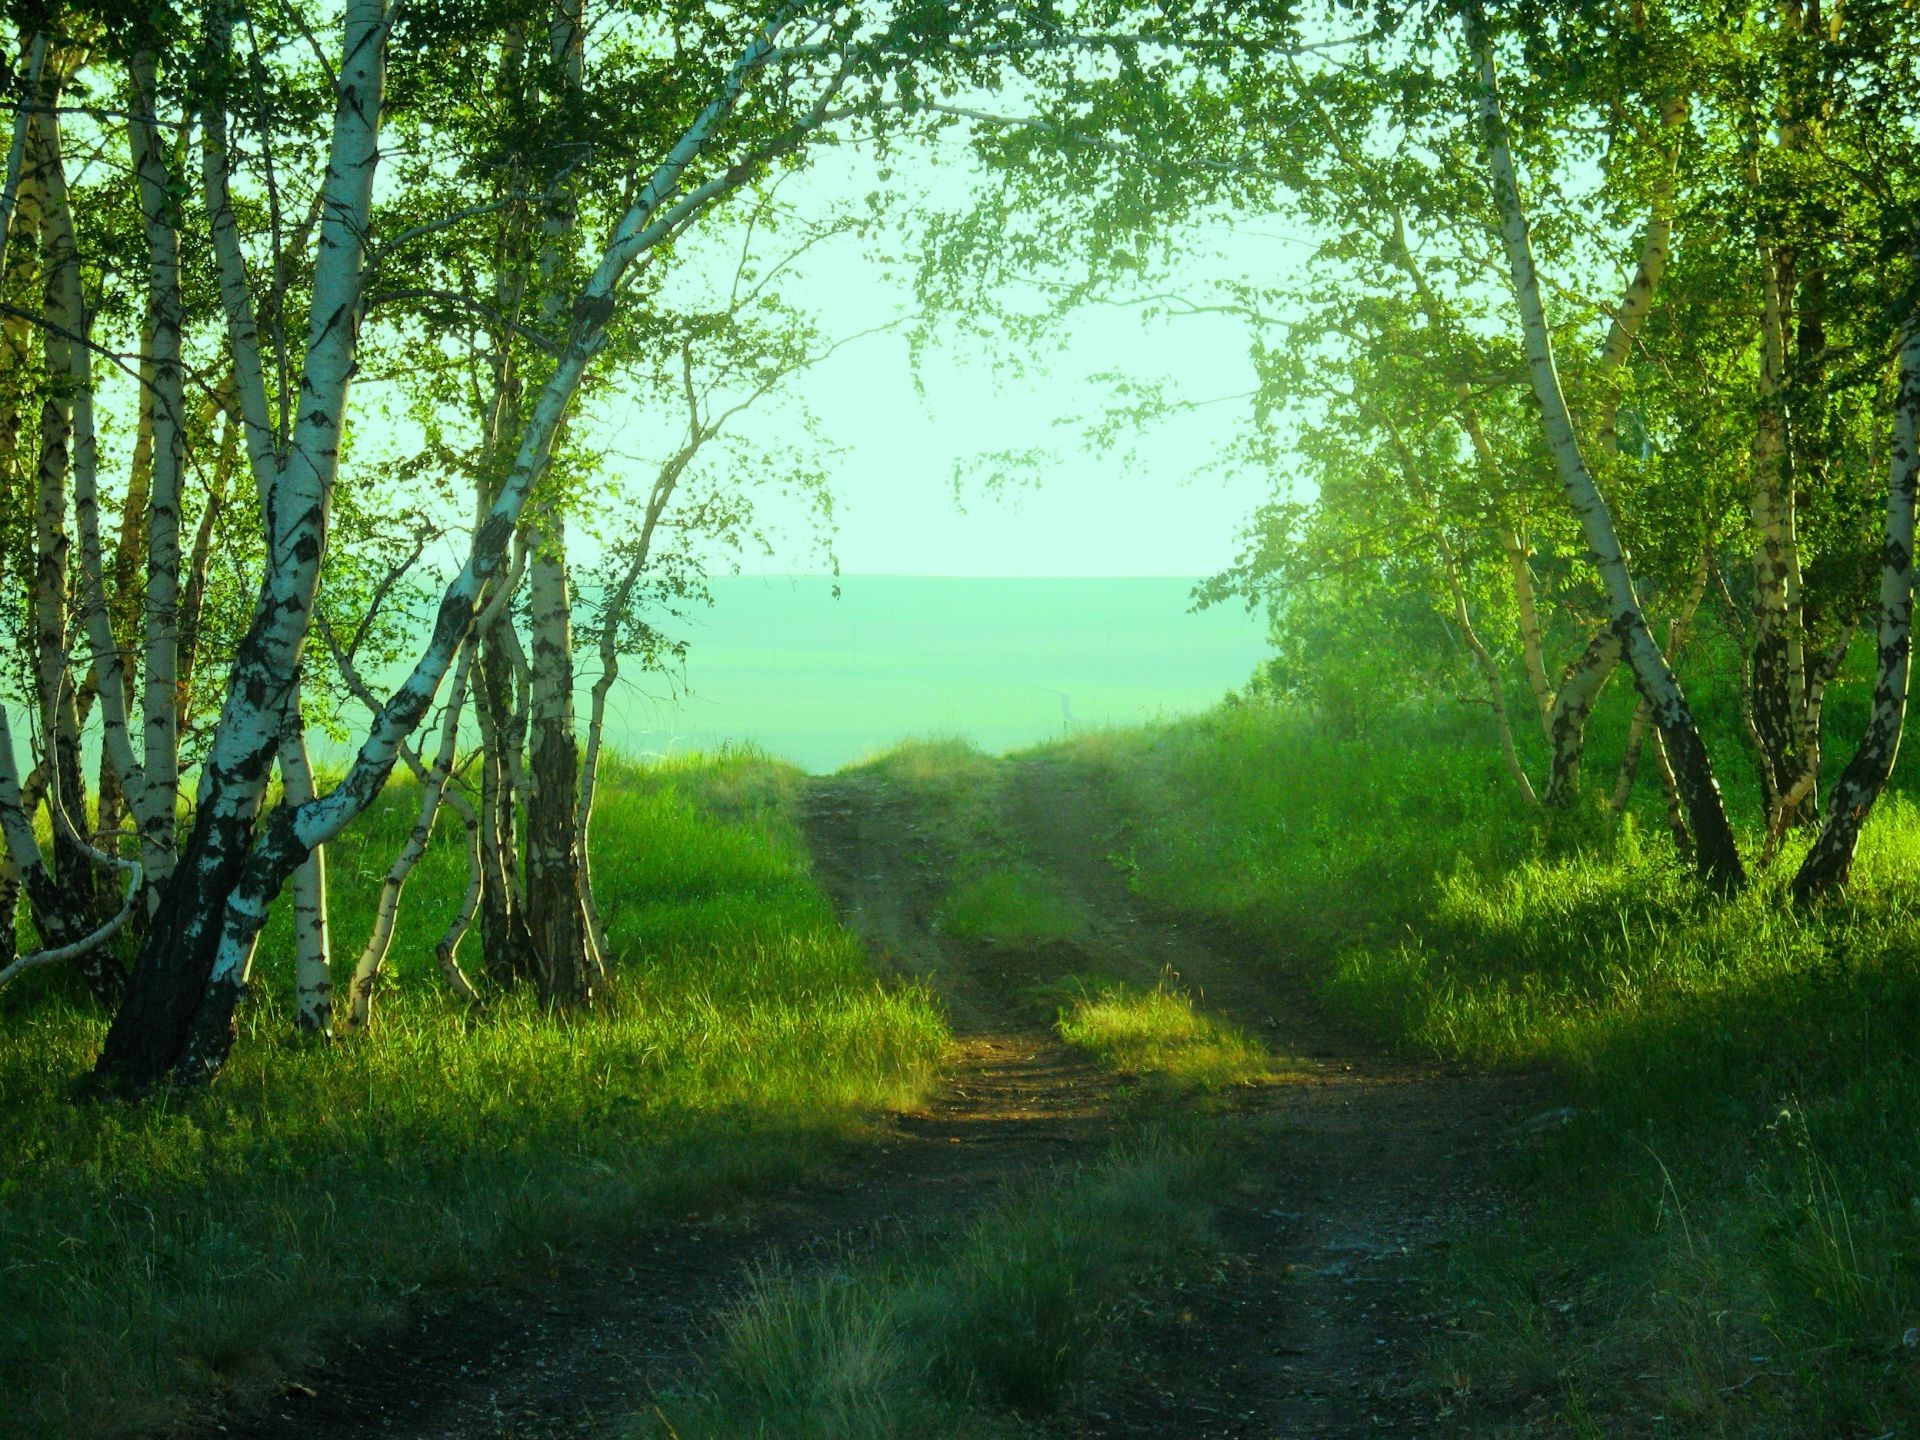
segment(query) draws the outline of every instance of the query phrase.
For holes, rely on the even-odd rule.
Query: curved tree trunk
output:
[[[1920,316],[1911,321],[1901,350],[1887,488],[1877,635],[1879,659],[1867,728],[1855,753],[1831,792],[1822,829],[1791,884],[1794,897],[1806,902],[1846,882],[1865,818],[1891,774],[1902,734],[1911,659],[1916,478],[1920,473]]]
[[[1623,650],[1613,630],[1604,630],[1594,636],[1583,653],[1568,668],[1555,692],[1547,726],[1550,753],[1550,771],[1542,802],[1550,808],[1566,807],[1578,789],[1588,719],[1601,693],[1618,666]]]
[[[382,883],[373,928],[357,962],[351,982],[347,1029],[362,1032],[371,1026],[374,988],[391,944],[405,884],[431,841],[435,821],[455,764],[460,717],[464,709],[473,645],[470,638],[462,647],[451,679],[437,751],[420,784],[420,803],[415,823]],[[474,998],[471,987],[455,965],[451,977],[457,974],[463,998]]]
[[[1539,288],[1528,223],[1507,138],[1491,45],[1479,0],[1466,0],[1462,7],[1468,40],[1478,74],[1478,103],[1501,228],[1522,325],[1528,365],[1545,435],[1568,500],[1582,524],[1593,560],[1604,582],[1610,611],[1609,626],[1618,639],[1665,740],[1696,840],[1696,863],[1705,880],[1728,890],[1744,883],[1745,873],[1710,761],[1683,692],[1648,625],[1609,510],[1585,463],[1561,386]]]
[[[206,1079],[224,1059],[257,928],[242,941],[228,935],[228,911],[238,902],[247,920],[272,897],[239,890],[249,871],[266,784],[278,750],[287,707],[294,700],[323,557],[345,406],[357,350],[364,246],[374,178],[389,19],[383,0],[350,0],[346,12],[306,352],[296,415],[284,436],[271,422],[252,289],[228,189],[226,119],[216,98],[203,114],[203,173],[230,346],[255,479],[268,504],[268,563],[248,632],[234,654],[223,711],[206,758],[195,822],[140,950],[126,999],[110,1028],[96,1071],[116,1085],[139,1088],[170,1074]],[[217,56],[231,48],[231,12],[215,25]],[[307,858],[281,849],[273,861],[291,859],[274,890]]]

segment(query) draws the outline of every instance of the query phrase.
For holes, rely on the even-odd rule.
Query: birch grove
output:
[[[97,1074],[118,1089],[211,1079],[227,1058],[267,917],[283,894],[295,921],[285,973],[296,1026],[318,1036],[367,1027],[407,881],[450,808],[467,844],[470,884],[437,949],[445,978],[464,999],[530,982],[549,1006],[588,1005],[613,983],[609,939],[591,892],[589,819],[605,753],[605,703],[623,652],[660,646],[641,608],[698,594],[687,537],[754,544],[750,486],[688,477],[747,407],[839,344],[752,283],[716,310],[681,314],[663,295],[692,236],[744,224],[816,145],[853,138],[884,145],[952,127],[966,97],[1070,83],[1192,37],[1152,7],[668,7],[672,11],[412,12],[375,0],[268,14],[235,0],[131,20],[60,10],[23,35],[7,72],[10,126],[0,257],[12,367],[0,389],[0,464],[31,505],[11,510],[8,583],[22,599],[26,734],[7,729],[0,789],[5,899],[24,898],[40,947],[0,968],[0,980],[71,961],[112,1014]],[[570,544],[575,509],[610,483],[580,437],[597,403],[685,395],[686,437],[610,528],[612,585],[585,633]],[[402,762],[421,784],[415,823],[382,882],[373,933],[336,956],[325,847],[375,803]],[[739,432],[728,455],[783,488],[824,494],[825,473],[800,456],[765,464]],[[314,717],[360,734],[342,771],[315,764]],[[578,734],[576,655],[589,645],[601,665],[586,736]],[[407,506],[464,487],[472,518],[416,516],[409,548]],[[416,417],[426,441],[381,445],[379,416],[397,405]],[[878,222],[785,214],[783,228],[828,235]],[[1252,21],[1263,42],[1285,52],[1291,23],[1282,14]],[[370,679],[372,652],[401,678],[384,696]],[[484,951],[476,973],[457,958],[471,925]],[[407,614],[425,603],[430,631],[409,634]]]
[[[1283,6],[603,6],[414,11],[380,0],[272,9],[214,0],[174,15],[55,9],[11,39],[0,237],[0,569],[11,639],[0,747],[0,902],[27,920],[26,954],[5,933],[0,982],[68,964],[111,1017],[97,1073],[124,1090],[217,1075],[258,969],[312,1037],[369,1030],[413,873],[435,844],[458,846],[467,884],[435,947],[440,975],[464,1004],[525,985],[550,1009],[587,1010],[616,991],[624,953],[593,895],[594,801],[612,766],[607,705],[626,660],[671,661],[665,618],[700,596],[703,562],[758,544],[755,494],[778,487],[830,512],[830,443],[787,448],[754,431],[755,409],[856,336],[781,294],[810,247],[887,235],[898,158],[957,141],[984,178],[971,209],[914,217],[921,327],[979,325],[1015,351],[1090,299],[1241,327],[1255,382],[1207,461],[1268,471],[1277,491],[1208,595],[1269,604],[1280,653],[1269,679],[1352,726],[1412,696],[1447,694],[1483,712],[1502,783],[1545,825],[1580,823],[1582,767],[1597,726],[1623,757],[1599,800],[1618,822],[1651,774],[1680,848],[1722,890],[1805,844],[1795,892],[1809,900],[1845,881],[1864,817],[1888,781],[1906,711],[1914,446],[1913,21],[1900,7],[1749,6],[1737,42],[1687,8],[1628,2],[1554,16],[1464,0],[1427,16],[1336,5],[1309,22]],[[381,863],[371,933],[342,936],[329,907],[328,845],[381,798],[397,766],[412,776],[404,835]],[[1241,223],[1292,226],[1302,263],[1234,277],[1188,263],[1197,234]],[[1870,630],[1878,662],[1865,738],[1840,778],[1823,782],[1828,700]],[[831,146],[855,155],[865,195],[788,204],[781,186]],[[1706,734],[1688,697],[1736,672],[1742,736]],[[1130,388],[1093,432],[1103,442],[1183,403]],[[645,413],[662,453],[617,460],[603,437],[615,414]],[[276,903],[294,918],[289,955],[255,956]],[[1638,694],[1623,714],[1606,687],[1623,665]],[[1003,300],[1036,279],[1060,308]],[[319,734],[348,737],[343,764],[317,750]]]
[[[1267,605],[1279,654],[1256,688],[1285,694],[1343,726],[1418,698],[1464,701],[1486,714],[1490,760],[1543,827],[1578,826],[1597,804],[1620,825],[1639,783],[1652,778],[1677,847],[1715,886],[1734,887],[1787,852],[1850,849],[1872,773],[1841,824],[1820,788],[1831,692],[1866,660],[1854,642],[1899,609],[1873,589],[1901,544],[1887,507],[1874,499],[1900,448],[1896,354],[1915,277],[1911,231],[1913,22],[1896,7],[1786,3],[1709,16],[1682,6],[1620,3],[1555,12],[1462,4],[1419,15],[1369,10],[1336,61],[1309,52],[1276,66],[1260,106],[1228,116],[1194,106],[1185,124],[1237,129],[1209,222],[1274,252],[1274,275],[1193,275],[1179,249],[1123,269],[1054,265],[1062,290],[1140,309],[1167,324],[1243,325],[1255,384],[1215,463],[1272,474],[1276,495],[1250,522],[1239,562],[1202,587],[1203,599]],[[1004,276],[980,217],[957,222],[934,284],[939,293],[990,294]],[[1089,433],[1103,442],[1182,411],[1231,416],[1238,395],[1185,401],[1129,384]],[[1582,799],[1583,766],[1596,725],[1619,764],[1608,786]],[[1810,899],[1843,874],[1809,858],[1795,890]],[[1090,198],[1064,213],[1052,244],[1100,213]],[[1715,696],[1710,735],[1688,701],[1696,680]],[[1638,695],[1616,704],[1608,683],[1624,663]],[[1872,733],[1898,726],[1886,702]]]

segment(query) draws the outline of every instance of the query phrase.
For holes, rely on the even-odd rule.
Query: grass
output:
[[[1124,1074],[1156,1077],[1181,1091],[1210,1091],[1275,1079],[1274,1059],[1265,1046],[1240,1028],[1196,1011],[1191,996],[1165,976],[1149,990],[1114,982],[1080,983],[1077,993],[1059,1008],[1056,1024],[1062,1039],[1092,1054],[1103,1066]]]
[[[602,1246],[662,1218],[715,1207],[813,1167],[861,1132],[876,1109],[914,1104],[931,1085],[946,1031],[924,992],[880,985],[809,876],[788,809],[796,775],[749,754],[644,769],[619,765],[603,782],[596,875],[618,965],[617,1000],[607,1013],[573,1021],[551,1018],[517,996],[471,1011],[443,993],[429,951],[465,876],[458,844],[432,849],[411,883],[372,1034],[334,1045],[297,1043],[290,1031],[285,917],[262,938],[258,989],[227,1071],[209,1093],[76,1103],[71,1086],[96,1053],[104,1023],[61,977],[20,983],[0,1005],[0,1433],[88,1440],[192,1422],[213,1407],[256,1395],[343,1337],[386,1324],[419,1287],[460,1287],[583,1246]],[[375,878],[411,822],[412,787],[399,784],[365,823],[331,847],[335,932],[344,949],[366,931]]]
[[[949,878],[947,892],[938,908],[935,923],[946,934],[1014,950],[1074,939],[1086,932],[1088,918],[1082,907],[1056,880],[1031,861],[1003,816],[1010,780],[1006,767],[960,738],[935,738],[906,742],[862,763],[849,773],[870,778],[913,807],[924,864]]]
[[[938,914],[942,929],[955,936],[1006,946],[1024,946],[1068,940],[1084,932],[1088,920],[1079,905],[1053,880],[1037,870],[1022,865],[1002,864],[983,866],[959,881],[948,894]]]
[[[982,1440],[1028,1433],[1020,1417],[1058,1407],[1074,1386],[1113,1354],[1138,1303],[1169,1268],[1190,1263],[1208,1244],[1206,1197],[1227,1168],[1212,1139],[1197,1130],[1181,1138],[1151,1137],[1093,1167],[984,1208],[953,1233],[931,1233],[889,1256],[853,1257],[843,1266],[806,1277],[763,1275],[723,1321],[709,1368],[700,1381],[666,1397],[635,1431],[649,1440],[732,1440],[776,1436],[786,1440]]]
[[[1907,1435],[1920,1415],[1920,916],[1920,809],[1896,794],[1874,814],[1847,897],[1812,912],[1790,908],[1783,893],[1793,853],[1735,900],[1713,900],[1675,860],[1652,806],[1616,830],[1592,809],[1546,822],[1515,804],[1487,738],[1453,715],[1404,715],[1358,737],[1328,735],[1303,715],[1246,705],[1182,725],[1088,737],[1064,754],[1107,775],[1133,813],[1123,862],[1148,901],[1219,922],[1304,960],[1332,1007],[1405,1051],[1555,1076],[1574,1122],[1510,1144],[1507,1176],[1525,1204],[1492,1233],[1458,1235],[1434,1296],[1451,1327],[1430,1356],[1436,1400],[1470,1418],[1474,1432],[1795,1437]],[[1606,789],[1621,713],[1600,720],[1588,789]]]

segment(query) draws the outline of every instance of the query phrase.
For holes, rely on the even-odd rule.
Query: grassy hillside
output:
[[[1278,964],[1305,964],[1329,1007],[1391,1045],[1456,1061],[1552,1072],[1566,1104],[1514,1139],[1508,1168],[1523,1206],[1510,1229],[1460,1239],[1435,1291],[1452,1327],[1432,1357],[1436,1395],[1481,1434],[1906,1435],[1920,1411],[1920,808],[1898,794],[1876,812],[1847,898],[1812,912],[1794,912],[1782,897],[1792,852],[1737,900],[1713,901],[1677,863],[1655,813],[1637,812],[1617,830],[1593,809],[1548,825],[1521,810],[1483,733],[1453,715],[1405,715],[1347,739],[1277,709],[1242,706],[1187,724],[1086,738],[1066,753],[1103,772],[1126,797],[1133,818],[1124,863],[1143,897],[1235,929]],[[1590,789],[1612,781],[1605,751],[1592,759]]]
[[[259,991],[228,1069],[211,1093],[76,1103],[71,1088],[97,1051],[104,1021],[74,993],[35,975],[0,997],[0,1434],[78,1439],[130,1434],[263,1389],[342,1335],[379,1324],[420,1286],[461,1287],[551,1250],[591,1244],[653,1220],[717,1205],[817,1164],[884,1107],[914,1104],[930,1084],[946,1032],[927,995],[880,984],[812,881],[788,809],[796,773],[747,754],[609,774],[598,813],[597,880],[620,973],[612,1014],[569,1024],[514,998],[474,1011],[447,997],[430,950],[466,879],[459,841],[431,850],[409,889],[373,1033],[331,1046],[296,1042],[285,1014],[291,967],[285,917],[264,937],[257,960]],[[332,850],[335,937],[344,950],[365,934],[378,878],[411,822],[412,787],[400,784]]]

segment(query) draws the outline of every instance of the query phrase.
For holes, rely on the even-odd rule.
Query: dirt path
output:
[[[1220,1263],[1152,1320],[1137,1362],[1094,1387],[1054,1431],[1081,1437],[1337,1437],[1436,1431],[1436,1399],[1418,1371],[1424,1318],[1408,1260],[1453,1221],[1491,1209],[1486,1157],[1526,1096],[1524,1087],[1371,1057],[1319,1015],[1284,957],[1249,952],[1138,909],[1111,863],[1120,825],[1094,780],[1057,760],[1008,761],[999,786],[1003,830],[1028,863],[1050,870],[1092,917],[1078,941],[1022,954],[940,937],[935,917],[949,880],[939,834],[909,794],[866,772],[815,782],[804,817],[822,881],[883,966],[931,980],[946,1002],[956,1041],[949,1082],[926,1113],[897,1117],[823,1177],[733,1212],[639,1236],[623,1252],[419,1310],[406,1334],[350,1351],[226,1434],[268,1440],[310,1435],[492,1440],[611,1436],[661,1388],[692,1373],[713,1321],[756,1266],[833,1262],[915,1227],[970,1211],[998,1189],[1048,1167],[1099,1155],[1127,1121],[1123,1084],[1059,1041],[1030,997],[1036,978],[1091,971],[1150,983],[1169,968],[1213,1010],[1257,1032],[1291,1061],[1295,1080],[1234,1095],[1227,1113],[1247,1138],[1241,1183],[1219,1201]]]

